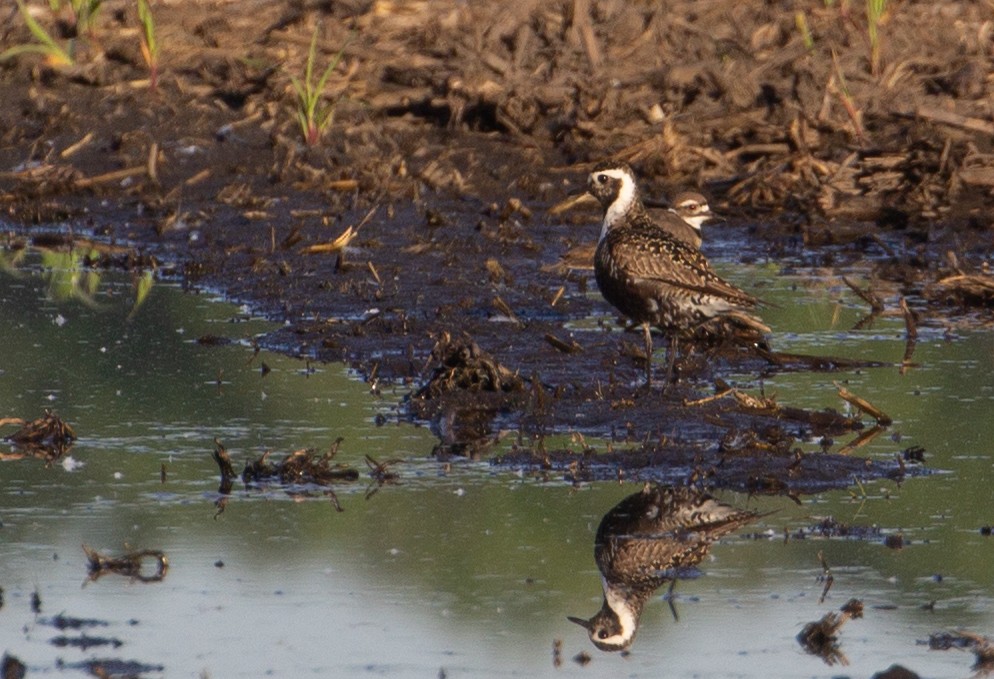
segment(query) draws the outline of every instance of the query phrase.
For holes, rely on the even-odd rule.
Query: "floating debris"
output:
[[[15,417],[0,418],[0,427],[12,425],[16,425],[20,427],[16,432],[3,438],[15,445],[15,451],[10,453],[0,453],[0,460],[12,460],[33,457],[45,460],[49,464],[58,459],[70,449],[77,438],[73,428],[52,411],[46,410],[43,416],[31,421]]]
[[[891,417],[865,399],[853,393],[843,386],[838,382],[833,382],[837,389],[839,397],[846,401],[861,411],[874,418],[880,426],[885,427],[891,425],[893,421]]]
[[[339,437],[329,450],[319,456],[314,449],[299,449],[288,454],[282,461],[275,463],[268,461],[272,451],[266,452],[254,462],[247,463],[240,477],[246,485],[263,485],[275,482],[286,485],[304,485],[311,484],[326,486],[336,482],[351,482],[359,479],[359,471],[344,464],[332,462],[343,439]]]
[[[69,617],[61,613],[53,617],[39,621],[43,624],[49,625],[59,630],[77,630],[90,627],[106,627],[110,624],[105,621],[94,619]]]
[[[956,648],[973,652],[976,659],[973,669],[989,671],[994,669],[994,642],[982,635],[964,631],[942,632],[931,634],[928,641],[929,648],[933,650],[947,650],[951,648]]]
[[[128,677],[143,677],[154,673],[161,674],[166,668],[162,665],[153,665],[141,663],[137,661],[107,658],[105,659],[87,660],[76,663],[64,663],[60,668],[67,669],[76,669],[87,672],[98,679],[112,679]]]
[[[49,640],[50,644],[57,647],[62,648],[70,647],[85,651],[91,648],[106,646],[118,648],[124,644],[121,640],[113,637],[105,637],[91,636],[83,633],[78,636],[74,636],[60,635]]]
[[[809,527],[790,534],[790,539],[806,539],[810,537],[831,538],[845,538],[857,540],[865,540],[876,541],[883,537],[882,530],[876,526],[863,526],[844,523],[839,521],[832,516],[828,516]]]
[[[390,466],[403,462],[401,459],[391,459],[381,463],[376,460],[367,454],[365,458],[366,463],[370,470],[369,474],[372,480],[365,494],[365,499],[370,499],[384,485],[392,485],[398,482],[399,475],[389,470]]]
[[[94,581],[107,574],[112,573],[129,577],[133,580],[144,582],[158,582],[164,579],[169,566],[168,559],[162,550],[141,550],[129,553],[119,557],[111,557],[103,555],[84,544],[82,547],[88,560],[89,581]],[[151,573],[144,568],[149,561],[153,562],[155,567]]]
[[[833,575],[822,550],[819,550],[818,557],[822,567],[822,574],[821,578],[824,582],[824,586],[819,601],[819,605],[823,604],[834,582],[834,575]]]
[[[0,661],[0,676],[3,679],[23,679],[26,675],[26,665],[15,656],[5,653]]]
[[[301,449],[288,454],[282,461],[270,462],[271,451],[266,451],[257,460],[246,462],[241,478],[246,487],[284,486],[287,493],[296,496],[307,495],[309,486],[319,486],[331,500],[338,511],[343,511],[331,486],[337,483],[350,483],[359,479],[359,471],[345,464],[332,462],[343,439],[338,437],[327,452],[319,455],[312,449]],[[221,474],[221,481],[218,491],[221,496],[215,503],[218,509],[215,518],[223,512],[231,492],[236,474],[229,454],[221,442],[215,438],[215,447],[212,456]],[[367,456],[367,462],[370,466],[374,484],[382,485],[395,479],[397,475],[387,471],[387,466],[400,462],[400,460],[391,460],[381,465]],[[376,493],[367,491],[367,498]]]
[[[935,282],[933,289],[926,291],[930,299],[942,299],[964,306],[994,306],[994,276],[986,274],[958,274],[945,277]]]
[[[212,457],[219,468],[221,476],[221,482],[218,491],[222,497],[218,499],[216,505],[219,509],[218,514],[223,513],[226,497],[230,494],[233,484],[233,480],[238,477],[234,471],[231,459],[227,451],[217,438],[214,438],[215,448],[212,453]]]
[[[871,679],[920,679],[920,675],[898,664],[893,664],[888,668],[871,676]]]
[[[837,634],[842,625],[849,620],[863,617],[863,605],[861,601],[854,598],[841,607],[840,613],[830,612],[817,621],[806,624],[797,637],[798,642],[810,654],[819,656],[828,665],[848,665],[848,659],[841,650]]]

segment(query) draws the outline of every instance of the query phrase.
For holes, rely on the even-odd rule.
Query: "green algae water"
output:
[[[833,382],[844,383],[894,417],[894,425],[856,454],[889,457],[910,446],[922,446],[937,474],[904,482],[876,481],[803,499],[801,507],[785,498],[720,494],[723,501],[771,514],[713,547],[698,578],[677,583],[675,620],[660,590],[647,606],[629,655],[600,653],[566,616],[590,617],[601,604],[600,578],[593,560],[593,537],[602,514],[639,486],[607,483],[575,487],[468,462],[443,465],[429,457],[436,440],[427,429],[399,420],[396,409],[404,389],[387,386],[377,395],[340,365],[318,365],[255,350],[252,338],[274,327],[244,309],[163,283],[146,287],[125,273],[87,280],[50,262],[0,275],[0,417],[35,418],[50,408],[73,426],[79,438],[66,456],[49,465],[35,459],[0,461],[0,650],[20,658],[31,675],[88,676],[94,663],[146,677],[381,676],[389,677],[614,676],[798,677],[869,676],[897,662],[925,676],[968,676],[974,658],[964,651],[931,651],[925,643],[931,633],[960,628],[994,636],[994,542],[979,530],[992,522],[994,339],[984,330],[921,328],[913,368],[901,374],[896,366],[832,374],[783,374],[764,379],[761,387],[792,406],[842,408]],[[764,282],[774,307],[763,316],[777,331],[778,348],[898,362],[904,352],[903,320],[885,317],[869,329],[850,330],[861,314],[860,301],[830,284],[810,288],[758,268],[740,275]],[[339,507],[319,489],[245,488],[238,480],[219,513],[219,473],[210,455],[218,438],[240,466],[270,450],[276,459],[301,448],[327,449],[342,438],[335,460],[359,470],[360,480],[333,486]],[[805,653],[794,639],[803,626],[853,598],[864,601],[865,614],[838,632],[845,670]],[[84,544],[111,556],[139,549],[162,549],[170,561],[163,581],[146,584],[113,574],[88,582]],[[783,539],[827,516],[878,530],[872,539]],[[376,487],[368,476],[366,457],[394,461],[395,482]],[[825,601],[822,557],[834,578]],[[904,549],[887,548],[883,537],[901,534]]]

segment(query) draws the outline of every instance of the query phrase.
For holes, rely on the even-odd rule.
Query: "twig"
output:
[[[822,550],[819,550],[818,557],[823,569],[823,576],[825,584],[821,596],[819,600],[819,604],[823,603],[834,582],[834,577],[828,565]]]
[[[902,297],[900,300],[900,307],[904,317],[906,328],[906,344],[900,372],[903,375],[912,364],[911,360],[915,350],[918,333],[914,314],[907,305],[906,299]]]
[[[356,235],[355,229],[350,225],[346,230],[335,239],[329,242],[310,245],[301,249],[301,254],[306,254],[310,255],[317,254],[329,254],[338,252],[344,249],[353,239]]]
[[[893,422],[892,418],[887,415],[880,409],[861,397],[854,394],[837,382],[833,382],[837,389],[840,397],[861,411],[869,415],[875,419],[880,426],[889,426]]]
[[[855,450],[867,444],[879,436],[887,428],[881,425],[877,425],[862,432],[853,440],[838,450],[838,455],[846,455]]]
[[[885,307],[881,299],[873,292],[871,288],[863,289],[859,287],[847,277],[843,275],[842,280],[852,291],[869,305],[874,313],[879,313],[884,311]]]
[[[524,326],[524,324],[517,316],[509,305],[499,296],[495,296],[493,300],[493,305],[498,311],[520,327]]]
[[[91,177],[86,177],[78,179],[74,182],[77,187],[86,188],[96,185],[117,181],[144,174],[148,175],[148,164],[142,166],[122,169]]]
[[[560,352],[568,354],[575,354],[583,351],[583,347],[574,340],[567,342],[560,339],[549,333],[544,335],[545,341]]]
[[[985,120],[966,116],[938,108],[923,105],[916,108],[915,115],[918,117],[927,119],[931,121],[982,133],[989,136],[994,134],[994,124]]]

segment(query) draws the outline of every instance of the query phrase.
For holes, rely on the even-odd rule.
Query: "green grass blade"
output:
[[[23,48],[36,47],[36,49],[22,49],[20,53],[31,52],[45,54],[55,65],[72,65],[74,62],[70,54],[54,40],[48,32],[33,18],[22,0],[16,0],[20,12],[30,32],[41,45],[35,46],[18,46]],[[8,55],[10,51],[18,47],[5,51],[3,55]]]

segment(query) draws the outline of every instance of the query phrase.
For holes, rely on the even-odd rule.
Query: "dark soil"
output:
[[[274,1],[152,3],[162,55],[154,90],[141,54],[137,16],[130,2],[105,0],[89,33],[41,2],[31,4],[43,26],[75,47],[76,65],[55,67],[30,53],[0,62],[0,204],[14,244],[60,232],[130,246],[132,263],[153,261],[195,286],[216,289],[288,324],[262,341],[264,346],[322,361],[347,361],[369,380],[406,381],[417,393],[406,402],[411,416],[431,422],[440,439],[438,454],[484,454],[501,429],[520,432],[516,461],[550,469],[576,462],[542,451],[541,439],[553,431],[605,436],[680,462],[707,474],[734,459],[779,460],[779,471],[744,471],[721,483],[771,490],[806,487],[796,444],[801,437],[856,434],[863,424],[831,413],[806,413],[780,404],[725,397],[692,407],[732,365],[738,373],[795,368],[735,348],[713,347],[680,365],[682,381],[665,392],[636,390],[642,371],[638,334],[571,335],[565,323],[598,315],[614,325],[588,271],[558,265],[565,252],[596,237],[598,215],[552,209],[581,190],[589,166],[608,157],[629,161],[654,198],[685,188],[700,188],[747,240],[738,256],[828,267],[872,259],[874,284],[909,300],[909,318],[923,324],[993,303],[994,284],[982,265],[992,246],[994,40],[985,4],[953,2],[891,3],[879,26],[879,59],[874,59],[863,3],[667,3],[665,7],[617,0],[515,3]],[[319,33],[316,73],[343,51],[325,91],[336,104],[334,120],[316,146],[305,145],[296,118],[291,75],[301,78],[315,25]],[[0,15],[0,44],[8,47],[33,41],[16,6]],[[826,476],[843,485],[856,473],[847,461]],[[868,476],[901,472],[903,466],[862,463]],[[358,232],[343,252],[335,242],[350,226]]]

